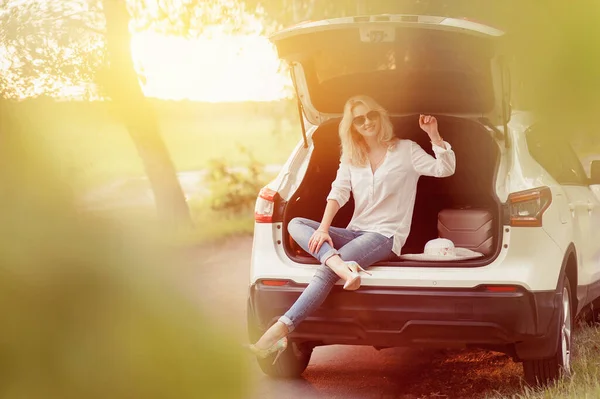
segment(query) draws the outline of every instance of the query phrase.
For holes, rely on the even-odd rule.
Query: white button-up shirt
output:
[[[416,143],[410,140],[400,140],[389,148],[382,163],[373,174],[370,166],[358,167],[342,161],[339,166],[328,200],[336,200],[342,206],[348,202],[351,191],[354,197],[355,205],[353,216],[347,228],[350,230],[376,232],[389,237],[393,237],[393,252],[399,256],[410,230],[416,195],[417,184],[420,176],[446,177],[454,174],[456,162],[455,155],[448,143],[444,142],[445,148],[433,145],[435,158],[428,154]]]

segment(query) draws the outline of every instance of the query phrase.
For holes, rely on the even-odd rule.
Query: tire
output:
[[[312,348],[301,348],[293,341],[288,341],[288,347],[281,355],[274,365],[273,362],[275,355],[270,356],[264,359],[257,359],[259,366],[264,373],[275,378],[298,378],[305,370],[310,360],[312,353]]]
[[[523,362],[523,367],[525,379],[528,384],[532,386],[544,386],[556,380],[562,376],[569,376],[571,372],[572,334],[573,320],[570,283],[566,275],[563,280],[562,293],[562,306],[559,313],[559,333],[558,346],[555,355],[550,358],[527,360]]]
[[[305,345],[300,345],[288,338],[288,347],[279,357],[276,363],[273,364],[276,354],[274,354],[264,359],[257,359],[260,368],[268,376],[276,378],[296,378],[300,377],[307,367],[311,357],[313,348]],[[247,320],[248,334],[251,342],[257,341],[264,332],[259,326],[249,301],[248,300],[247,315]]]

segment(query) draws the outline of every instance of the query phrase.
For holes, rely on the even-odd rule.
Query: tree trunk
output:
[[[156,207],[160,221],[171,227],[179,227],[191,224],[191,219],[189,209],[167,148],[160,134],[154,111],[143,94],[133,62],[131,54],[129,23],[130,17],[124,0],[102,0],[106,22],[106,43],[109,65],[106,83],[106,89],[125,125],[136,147],[143,164],[154,194]]]

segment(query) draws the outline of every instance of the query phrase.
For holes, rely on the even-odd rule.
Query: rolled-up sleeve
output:
[[[345,162],[341,161],[338,168],[336,177],[332,184],[332,188],[328,196],[327,195],[327,200],[333,200],[337,201],[340,207],[344,206],[350,198],[351,186],[351,180],[349,165]]]
[[[430,155],[426,152],[416,143],[412,142],[411,156],[413,165],[416,172],[420,175],[435,177],[447,177],[454,174],[456,166],[456,159],[455,154],[450,144],[444,141],[443,143],[445,148],[434,145],[432,146],[435,156],[435,158]]]

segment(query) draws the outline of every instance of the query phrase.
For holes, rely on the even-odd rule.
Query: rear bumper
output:
[[[521,289],[516,292],[489,292],[477,289],[430,289],[363,287],[353,292],[344,291],[341,287],[335,286],[323,305],[293,331],[290,337],[298,342],[305,342],[316,345],[344,344],[383,347],[423,345],[447,346],[466,345],[486,347],[507,352],[521,360],[550,357],[555,353],[558,343],[558,324],[561,295],[554,291],[532,292]],[[263,285],[260,282],[250,287],[249,306],[249,330],[263,331],[289,308],[304,289],[303,285],[290,284],[277,287]]]

